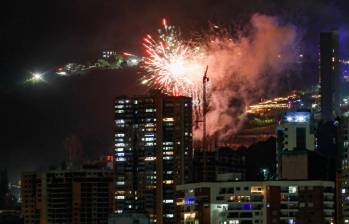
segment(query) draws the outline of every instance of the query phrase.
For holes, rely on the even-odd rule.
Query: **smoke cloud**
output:
[[[208,73],[210,80],[209,84],[211,87],[208,102],[208,112],[206,116],[207,122],[207,131],[208,135],[218,134],[219,138],[224,140],[235,134],[241,127],[243,123],[246,108],[254,100],[259,98],[270,91],[270,89],[277,88],[279,80],[285,77],[285,71],[296,64],[298,54],[297,50],[298,42],[298,37],[296,27],[290,24],[283,24],[279,22],[278,18],[259,14],[254,14],[250,20],[250,24],[233,39],[229,35],[212,37],[208,40],[206,48],[207,54],[206,62],[209,68]],[[194,130],[194,137],[198,139],[202,137],[201,128]]]

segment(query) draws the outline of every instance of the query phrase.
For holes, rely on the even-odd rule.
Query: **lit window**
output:
[[[289,186],[288,191],[290,191],[288,192],[292,194],[297,193],[297,186]]]
[[[167,199],[163,200],[163,203],[167,203],[165,204],[169,203],[173,203],[173,199]]]
[[[123,119],[118,119],[114,122],[116,122],[116,124],[124,124],[125,122],[125,120]]]
[[[125,199],[125,196],[121,195],[117,196],[115,198],[120,200],[121,199]]]
[[[148,161],[152,161],[156,160],[156,157],[145,157],[145,159],[143,160]]]
[[[125,181],[118,181],[117,180],[116,185],[125,185]]]
[[[173,184],[175,182],[172,180],[164,180],[163,183],[166,184]]]
[[[163,118],[163,121],[166,122],[173,122],[174,120],[174,118],[170,117],[166,118]]]

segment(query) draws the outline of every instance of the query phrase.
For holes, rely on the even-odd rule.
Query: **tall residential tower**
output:
[[[338,66],[339,62],[338,54],[339,46],[339,37],[337,32],[324,32],[320,34],[320,56],[319,60],[320,66],[320,76],[319,78],[320,82],[321,104],[321,119],[328,121],[333,120],[335,117],[340,115],[339,102],[340,104],[340,89],[339,91],[340,83],[339,70]]]
[[[118,97],[115,101],[115,151],[116,183],[116,213],[144,213],[148,215],[152,223],[174,223],[175,207],[175,191],[176,185],[186,183],[193,178],[191,177],[192,149],[192,111],[191,98],[179,96],[170,96],[164,95],[159,92],[154,92],[148,95],[129,97],[124,96]]]

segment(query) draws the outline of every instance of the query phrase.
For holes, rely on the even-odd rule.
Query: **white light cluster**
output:
[[[306,116],[302,115],[298,115],[294,116],[287,116],[286,119],[287,122],[298,122],[303,123],[301,122],[306,122],[307,118],[306,120]]]

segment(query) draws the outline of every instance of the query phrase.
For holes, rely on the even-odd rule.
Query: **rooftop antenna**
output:
[[[209,79],[207,75],[208,70],[208,66],[207,64],[203,77],[203,104],[202,108],[203,112],[203,133],[202,140],[203,158],[203,178],[206,182],[207,176],[207,150],[208,152],[207,143],[206,122],[207,105],[206,98],[206,86],[209,81]]]

